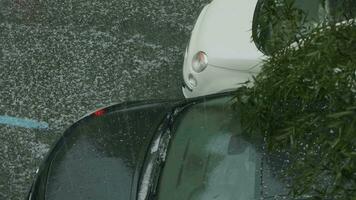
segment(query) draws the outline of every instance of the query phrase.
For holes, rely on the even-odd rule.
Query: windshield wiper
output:
[[[164,166],[168,149],[169,143],[172,136],[172,130],[173,124],[177,115],[189,105],[185,105],[176,108],[171,112],[167,115],[163,122],[158,129],[158,133],[154,139],[149,150],[145,163],[147,163],[143,171],[141,181],[140,189],[138,195],[138,200],[149,200],[154,199],[157,193],[157,189],[162,170]]]
[[[159,179],[161,175],[161,173],[165,163],[168,146],[171,137],[170,134],[171,129],[167,129],[167,130],[161,137],[157,152],[155,156],[153,161],[152,176],[150,186],[148,192],[148,198],[146,199],[153,199],[156,195],[158,188]]]

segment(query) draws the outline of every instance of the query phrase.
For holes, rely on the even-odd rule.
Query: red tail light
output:
[[[105,110],[104,109],[100,109],[100,110],[95,111],[93,115],[97,117],[99,117],[105,114]]]

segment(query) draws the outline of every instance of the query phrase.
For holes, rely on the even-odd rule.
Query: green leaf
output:
[[[350,152],[352,153],[348,153],[346,154],[350,157],[356,158],[356,152]]]
[[[345,116],[354,114],[354,112],[352,111],[344,111],[340,112],[328,115],[328,117],[333,118],[340,118]]]

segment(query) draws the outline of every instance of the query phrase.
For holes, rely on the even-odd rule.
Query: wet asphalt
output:
[[[29,188],[35,171],[41,160],[53,143],[68,126],[87,113],[103,106],[124,101],[152,99],[168,99],[183,98],[181,90],[183,53],[196,18],[207,0],[181,0],[177,1],[165,0],[63,0],[0,0],[0,116],[8,116],[35,120],[47,123],[49,127],[47,130],[24,128],[0,124],[0,200],[15,199],[24,199]]]

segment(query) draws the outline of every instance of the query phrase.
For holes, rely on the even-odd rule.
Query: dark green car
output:
[[[97,111],[85,117],[74,124],[67,130],[52,149],[41,166],[37,174],[28,196],[28,200],[78,200],[82,199],[109,200],[144,200],[148,199],[171,200],[246,200],[269,199],[285,199],[287,192],[285,185],[279,179],[278,173],[283,163],[276,157],[272,159],[264,150],[263,140],[247,138],[243,136],[238,113],[232,109],[232,93],[227,93],[203,97],[190,100],[176,101],[137,102],[114,105]]]

